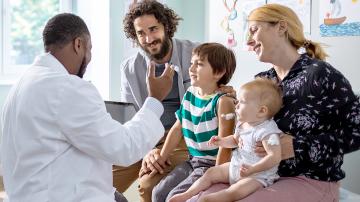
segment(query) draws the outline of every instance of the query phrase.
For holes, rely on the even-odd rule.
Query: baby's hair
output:
[[[218,43],[203,43],[195,48],[192,52],[193,55],[198,55],[201,60],[207,59],[212,69],[215,74],[225,72],[225,73],[222,77],[217,83],[218,85],[223,84],[227,84],[230,80],[235,70],[236,66],[236,59],[234,54],[233,51]]]
[[[274,116],[280,109],[282,105],[282,93],[281,89],[274,81],[264,77],[258,77],[254,80],[249,82],[241,86],[241,90],[245,90],[250,91],[257,94],[259,96],[260,104],[261,105],[266,106],[268,109],[268,118],[270,118]]]

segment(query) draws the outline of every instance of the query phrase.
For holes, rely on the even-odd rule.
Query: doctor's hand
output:
[[[165,65],[165,69],[161,76],[157,77],[155,75],[155,63],[152,61],[148,67],[147,76],[147,85],[148,95],[157,99],[161,101],[169,94],[172,88],[174,72],[175,71],[173,65],[170,66],[167,62]]]
[[[151,177],[157,173],[163,173],[165,168],[169,165],[171,165],[171,163],[169,159],[166,160],[161,157],[160,152],[161,150],[156,148],[156,149],[151,150],[143,159],[142,164],[142,166],[139,173],[139,177],[141,177],[146,174],[149,174],[150,176]]]

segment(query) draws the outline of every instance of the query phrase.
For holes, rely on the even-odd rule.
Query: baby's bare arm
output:
[[[266,154],[260,161],[255,164],[251,166],[251,174],[256,173],[267,170],[279,164],[281,160],[281,147],[278,134],[273,134],[269,135],[261,141],[266,152]],[[276,141],[272,141],[270,140],[274,138],[276,138],[277,142]]]
[[[214,136],[210,139],[208,144],[212,145],[211,144],[226,148],[236,148],[238,145],[236,138],[235,140],[235,135],[231,135],[224,137]]]

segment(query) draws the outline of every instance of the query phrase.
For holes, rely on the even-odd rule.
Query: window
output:
[[[43,52],[42,31],[48,19],[61,11],[71,11],[71,4],[72,0],[43,0],[39,1],[37,0],[0,0],[1,23],[0,24],[0,39],[1,43],[0,52],[0,79],[10,79],[8,80],[16,79],[33,61],[35,57]]]
[[[91,62],[88,66],[84,79],[90,81],[97,87],[104,99],[108,98],[109,94],[109,1],[87,0],[0,0],[0,85],[10,85],[19,78],[34,60],[36,56],[44,52],[42,37],[42,32],[46,22],[53,16],[62,12],[71,12],[76,14],[83,18],[90,31],[93,45]]]

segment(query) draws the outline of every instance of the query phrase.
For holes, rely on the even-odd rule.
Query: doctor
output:
[[[161,77],[155,77],[154,66],[150,64],[148,78],[148,90],[149,96],[142,107],[132,120],[123,125],[113,120],[106,111],[104,103],[95,87],[90,83],[81,79],[91,58],[91,41],[90,34],[86,25],[82,19],[72,14],[59,14],[48,21],[43,32],[43,40],[46,53],[38,57],[34,63],[11,90],[5,103],[2,116],[2,139],[1,152],[5,189],[11,202],[56,202],[60,201],[73,202],[114,202],[114,189],[112,185],[112,164],[127,166],[136,162],[155,146],[164,133],[164,129],[159,118],[164,111],[160,101],[170,92],[174,71],[167,66]]]

